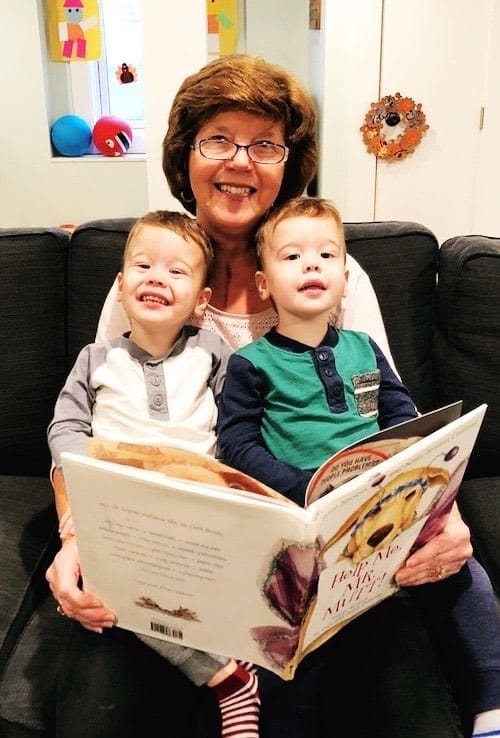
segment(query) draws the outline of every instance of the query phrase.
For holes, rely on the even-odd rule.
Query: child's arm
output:
[[[51,480],[54,491],[55,505],[58,518],[60,522],[69,511],[69,502],[64,479],[62,473],[59,469],[55,468],[52,474]]]
[[[222,459],[225,463],[256,478],[299,504],[303,505],[305,490],[313,472],[307,471],[275,458],[265,447],[261,432],[262,407],[264,390],[261,377],[250,362],[238,355],[232,355],[229,360],[219,410],[217,428],[218,445]]]
[[[59,535],[62,542],[74,535],[73,523],[65,484],[63,476],[60,470],[55,468],[52,473],[51,480],[54,491],[55,505],[59,523]]]
[[[370,344],[374,351],[377,363],[377,366],[380,371],[380,382],[378,402],[378,422],[381,429],[387,428],[415,417],[418,415],[415,405],[410,396],[408,391],[399,378],[394,372],[386,357],[376,343],[370,337]]]
[[[61,470],[61,452],[68,451],[86,455],[87,439],[92,436],[92,415],[95,399],[95,393],[91,385],[92,366],[96,364],[95,357],[96,352],[92,346],[87,346],[80,353],[60,393],[55,406],[54,415],[47,432],[49,446],[52,458],[57,468]]]
[[[80,354],[71,372],[68,377],[56,403],[54,415],[47,432],[49,446],[54,463],[50,477],[54,492],[56,510],[59,521],[59,532],[62,542],[74,535],[73,525],[65,483],[61,469],[61,451],[72,451],[78,453],[86,453],[86,445],[88,437],[92,435],[91,425],[94,396],[90,388],[90,370],[89,347],[86,347]]]

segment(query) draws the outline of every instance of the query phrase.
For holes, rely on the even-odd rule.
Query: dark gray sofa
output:
[[[81,226],[71,235],[59,229],[0,229],[0,292],[2,299],[0,393],[0,735],[6,738],[52,737],[54,708],[60,649],[53,646],[63,642],[70,623],[57,615],[43,575],[58,545],[51,489],[48,482],[49,461],[44,433],[58,392],[80,347],[93,339],[102,302],[119,267],[121,253],[132,219],[93,221]],[[432,232],[415,223],[386,222],[346,224],[348,249],[369,273],[378,296],[396,363],[419,408],[423,411],[462,398],[465,411],[484,401],[490,406],[459,497],[461,509],[470,526],[477,554],[491,575],[496,591],[500,595],[500,540],[497,530],[500,508],[500,239],[472,236],[452,238],[440,248]]]

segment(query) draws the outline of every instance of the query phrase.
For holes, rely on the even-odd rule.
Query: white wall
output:
[[[291,70],[304,84],[308,85],[309,75],[309,0],[250,0],[246,0],[246,49],[251,53],[259,55]]]
[[[49,116],[44,88],[41,43],[45,44],[43,24],[38,20],[42,0],[24,0],[14,3],[2,2],[2,22],[0,26],[0,74],[2,101],[0,148],[0,227],[17,226],[49,226],[64,223],[77,223],[96,218],[138,215],[150,208],[167,207],[179,209],[180,205],[169,193],[161,168],[161,143],[165,132],[170,103],[181,81],[206,62],[206,0],[187,0],[179,3],[142,1],[144,31],[145,111],[147,130],[147,158],[127,155],[118,160],[104,157],[52,158],[48,126]],[[306,82],[308,71],[308,0],[282,0],[270,11],[267,0],[249,0],[246,21],[250,49],[290,68]],[[259,18],[266,20],[259,33]]]
[[[375,159],[364,151],[359,129],[370,101],[379,99],[380,30],[382,19],[382,0],[337,0],[333,2],[323,2],[322,19],[323,72],[318,97],[321,102],[320,131],[321,159],[319,177],[319,194],[334,200],[347,222],[365,221],[374,219],[374,199],[376,168]],[[321,74],[321,69],[317,69],[315,74]]]
[[[452,236],[471,232],[476,200],[480,195],[476,187],[480,135],[479,124],[487,59],[491,0],[407,0],[385,0],[381,69],[381,88],[384,94],[400,92],[422,103],[429,127],[414,154],[392,165],[382,161],[378,163],[375,214],[376,219],[414,220],[425,223],[435,232],[441,242]],[[494,149],[490,152],[498,167],[499,161]]]
[[[145,41],[143,62],[145,75],[145,116],[147,128],[146,142],[147,154],[148,204],[149,209],[166,208],[182,210],[180,203],[170,195],[161,166],[161,144],[166,131],[168,116],[172,100],[183,79],[207,63],[206,0],[185,0],[177,3],[143,0],[142,5],[143,24]]]
[[[144,160],[128,157],[118,161],[103,157],[104,161],[60,159],[56,161],[51,154],[41,57],[38,0],[24,0],[17,2],[2,1],[0,32],[0,227],[59,225],[63,223],[77,223],[100,217],[138,215],[147,209],[147,190],[146,167]]]
[[[434,230],[439,239],[472,231],[499,236],[500,218],[497,214],[494,183],[500,163],[496,143],[500,112],[497,82],[500,66],[496,37],[500,31],[500,0],[351,0],[322,0],[322,31],[309,31],[307,22],[308,0],[247,0],[247,51],[259,53],[289,67],[308,82],[320,108],[321,167],[318,193],[336,200],[346,220],[396,219],[420,221]],[[182,79],[206,62],[205,0],[185,0],[181,3],[142,1],[144,26],[144,59],[147,136],[147,158],[52,159],[43,79],[38,11],[43,0],[2,1],[2,21],[0,25],[0,226],[56,225],[65,222],[77,223],[96,218],[138,215],[151,207],[181,207],[169,194],[161,169],[161,146],[171,101]],[[393,164],[378,161],[365,150],[359,129],[370,103],[396,90],[422,103],[430,128],[413,156]],[[480,137],[478,129],[479,107],[486,100],[486,126]],[[489,40],[488,25],[493,12],[493,32]],[[259,34],[257,19],[261,15],[264,26]]]

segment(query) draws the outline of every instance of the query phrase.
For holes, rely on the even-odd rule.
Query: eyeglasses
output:
[[[206,138],[192,144],[191,148],[198,151],[205,158],[215,160],[230,160],[234,158],[241,149],[245,150],[250,160],[256,163],[263,164],[277,164],[288,160],[289,148],[283,145],[263,141],[246,145],[241,145],[223,138]]]

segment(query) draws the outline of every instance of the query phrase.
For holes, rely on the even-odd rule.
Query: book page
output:
[[[162,472],[173,477],[231,488],[236,491],[245,491],[282,501],[285,504],[295,504],[287,498],[263,483],[248,475],[224,464],[213,457],[171,446],[157,445],[156,446],[103,439],[96,437],[90,437],[87,443],[87,454],[94,458],[143,469]]]
[[[267,665],[267,658],[252,636],[252,629],[262,623],[279,627],[287,624],[271,589],[276,557],[292,545],[302,552],[308,551],[307,524],[311,517],[304,509],[244,492],[236,494],[231,490],[170,478],[162,474],[66,453],[63,458],[63,468],[73,516],[85,588],[94,593],[118,616],[118,626],[196,648]]]

